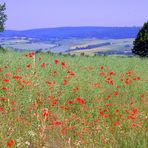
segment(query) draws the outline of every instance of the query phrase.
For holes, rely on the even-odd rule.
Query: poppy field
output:
[[[148,59],[143,59],[136,57],[128,58],[130,57],[102,56],[98,56],[90,57],[80,56],[60,55],[48,53],[41,53],[35,54],[34,52],[26,53],[8,52],[0,54],[0,148],[14,147],[21,148],[85,148],[101,148],[106,147],[137,148],[146,148],[148,145]]]

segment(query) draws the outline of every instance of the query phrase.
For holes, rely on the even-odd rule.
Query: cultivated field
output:
[[[82,56],[73,56],[42,53],[37,54],[31,53],[22,53],[8,52],[6,53],[0,53],[0,148],[12,147],[25,148],[82,148],[111,148],[146,148],[148,145],[148,75],[148,59],[142,59],[137,57],[127,58],[129,57],[101,56],[88,57]]]
[[[47,51],[50,50],[55,53],[62,52],[62,53],[66,51],[72,54],[76,54],[78,55],[83,52],[84,53],[88,55],[95,54],[96,52],[103,51],[116,51],[114,50],[124,51],[126,50],[131,51],[131,49],[133,45],[133,38],[119,39],[103,39],[87,38],[89,39],[81,38],[76,38],[62,39],[45,41],[41,41],[37,39],[29,38],[25,38],[25,39],[22,37],[18,38],[0,38],[2,43],[1,43],[3,47],[18,50],[16,51],[28,50],[28,51],[32,50],[36,51],[42,49],[43,51]],[[90,46],[89,50],[87,47],[86,49],[84,48],[88,46]]]

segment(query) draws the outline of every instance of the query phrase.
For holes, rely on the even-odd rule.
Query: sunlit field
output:
[[[24,53],[8,52],[6,53],[0,53],[0,148],[14,147],[21,148],[94,148],[146,148],[148,145],[148,59],[144,59],[136,57],[128,58],[130,57],[100,56],[89,57],[81,56],[59,55],[48,53],[42,53],[34,54],[33,52],[29,53]]]

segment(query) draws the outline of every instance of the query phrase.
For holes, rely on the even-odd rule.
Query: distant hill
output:
[[[135,38],[140,28],[141,27],[60,27],[58,28],[50,28],[36,29],[21,31],[7,30],[2,33],[0,33],[0,37],[15,37],[13,36],[22,37],[27,37],[36,38],[42,40],[58,39],[69,38],[90,38],[109,39],[118,39],[131,38]]]

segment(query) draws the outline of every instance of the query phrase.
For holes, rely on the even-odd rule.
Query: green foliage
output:
[[[5,22],[7,19],[7,15],[5,13],[6,7],[5,2],[4,4],[0,4],[0,32],[4,31],[4,28]],[[2,52],[6,52],[7,50],[2,47],[1,46],[0,44],[0,54]]]
[[[42,53],[42,49],[37,49],[39,50],[35,51],[36,54],[41,53]]]
[[[148,57],[148,22],[144,23],[144,24],[142,28],[141,28],[137,36],[137,37],[134,42],[134,46],[132,50],[133,53],[141,56],[142,57]]]
[[[86,53],[82,52],[81,51],[80,56],[84,56],[85,54]]]
[[[0,46],[0,53],[6,53],[7,51],[8,50]]]
[[[4,31],[4,26],[5,22],[7,19],[7,15],[5,13],[6,7],[5,2],[4,4],[0,4],[0,31]]]

